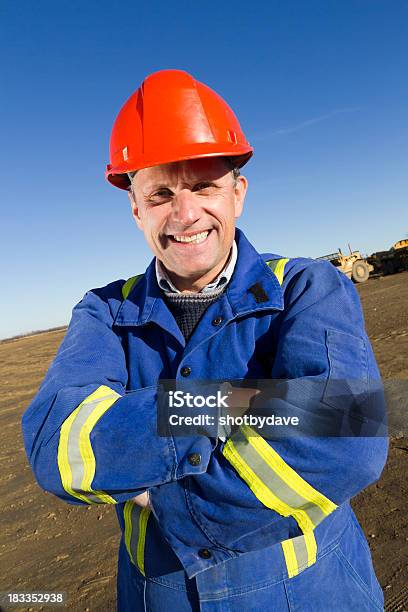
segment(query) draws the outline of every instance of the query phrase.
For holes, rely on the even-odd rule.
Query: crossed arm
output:
[[[379,477],[386,458],[387,444],[384,438],[318,438],[308,437],[274,440],[242,427],[224,444],[203,436],[159,438],[156,434],[157,387],[147,387],[126,395],[127,371],[123,348],[112,328],[110,309],[91,291],[76,308],[67,334],[39,392],[24,416],[23,428],[27,453],[38,481],[43,488],[72,503],[118,503],[134,498],[139,505],[146,503],[148,490],[153,511],[166,538],[188,569],[190,563],[188,549],[214,547],[237,554],[303,534],[308,534],[338,506]],[[314,267],[292,279],[287,291],[287,308],[280,324],[279,337],[271,378],[295,381],[302,378],[324,381],[327,405],[337,411],[336,399],[326,395],[332,379],[378,380],[379,374],[365,333],[360,307],[353,287],[333,269]],[[251,401],[251,410],[276,411],[277,398],[260,393]],[[192,466],[187,459],[192,450],[202,456],[200,465]],[[291,404],[291,395],[278,401]],[[242,398],[237,396],[237,404],[245,408]]]

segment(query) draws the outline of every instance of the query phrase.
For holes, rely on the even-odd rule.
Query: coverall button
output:
[[[191,368],[188,366],[183,366],[180,371],[182,377],[187,377],[189,376],[191,372]]]
[[[188,455],[188,459],[189,463],[193,466],[198,466],[201,462],[201,455],[198,453],[192,453]]]
[[[222,320],[222,317],[218,316],[213,319],[212,324],[213,326],[217,326],[221,324]]]
[[[207,549],[200,549],[198,552],[198,554],[201,558],[206,559],[210,559],[212,555],[210,551]]]

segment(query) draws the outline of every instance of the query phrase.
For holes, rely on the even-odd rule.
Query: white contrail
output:
[[[290,126],[281,128],[267,132],[259,137],[253,138],[253,140],[261,140],[275,136],[282,135],[290,134],[308,127],[326,120],[337,115],[342,114],[355,112],[362,109],[359,107],[352,107],[346,108],[336,109],[325,114],[305,120],[297,124]]]

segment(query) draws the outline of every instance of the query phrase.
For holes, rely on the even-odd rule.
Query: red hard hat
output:
[[[252,155],[253,149],[246,140],[235,114],[224,100],[209,87],[197,81],[188,73],[178,70],[163,70],[148,76],[137,91],[132,94],[120,111],[113,126],[110,143],[110,163],[107,167],[106,177],[113,185],[128,190],[130,182],[126,173],[144,168],[177,161],[216,156],[236,157],[235,165],[240,167],[246,163]]]

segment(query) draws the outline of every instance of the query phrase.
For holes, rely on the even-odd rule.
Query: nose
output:
[[[174,221],[185,227],[189,226],[199,219],[200,215],[200,208],[193,193],[188,189],[182,189],[177,193],[173,199],[172,215]]]

